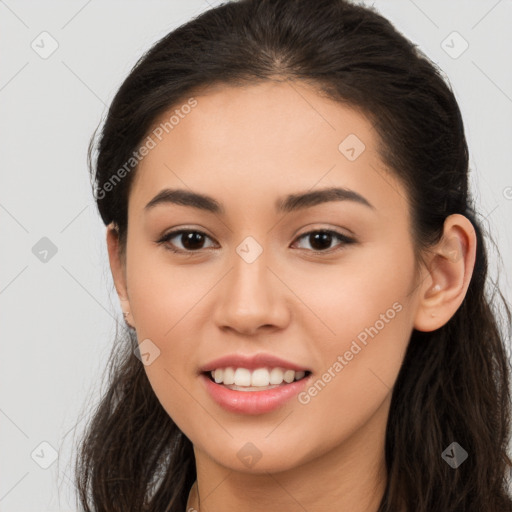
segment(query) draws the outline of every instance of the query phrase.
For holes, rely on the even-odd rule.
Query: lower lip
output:
[[[252,415],[261,414],[272,411],[278,408],[298,394],[306,385],[311,378],[311,374],[300,380],[267,390],[257,391],[242,391],[232,390],[211,380],[207,375],[201,373],[200,377],[204,383],[206,389],[215,402],[225,409],[231,412],[247,414]]]

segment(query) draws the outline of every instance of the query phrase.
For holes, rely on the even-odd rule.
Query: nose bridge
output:
[[[246,237],[236,248],[231,261],[231,271],[226,275],[216,310],[216,320],[219,326],[229,326],[240,331],[252,331],[262,325],[282,326],[287,317],[285,302],[281,296],[284,290],[279,281],[267,267],[271,265],[268,251],[252,237]]]

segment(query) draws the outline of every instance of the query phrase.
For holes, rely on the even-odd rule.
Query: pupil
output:
[[[324,232],[320,232],[309,236],[314,240],[314,243],[311,243],[311,239],[310,242],[312,247],[317,250],[320,249],[324,248],[329,248],[331,244],[332,235],[330,233]],[[316,245],[317,247],[314,246]]]
[[[183,233],[182,236],[182,242],[184,247],[188,249],[196,249],[200,248],[203,237],[200,233],[194,232],[190,232],[188,233]],[[199,242],[199,247],[194,246],[194,242]]]

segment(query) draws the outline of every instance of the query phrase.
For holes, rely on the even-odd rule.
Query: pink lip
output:
[[[246,368],[250,370],[259,368],[268,367],[272,368],[279,367],[286,369],[291,369],[297,371],[312,371],[307,368],[266,353],[259,353],[254,355],[232,354],[221,357],[207,363],[200,368],[200,372],[208,372],[220,368],[232,367],[237,368]]]
[[[253,415],[269,412],[276,409],[297,395],[311,380],[311,374],[300,380],[287,384],[283,384],[272,389],[259,391],[240,391],[232,390],[211,380],[204,372],[200,377],[207,391],[216,403],[225,409],[231,412]]]

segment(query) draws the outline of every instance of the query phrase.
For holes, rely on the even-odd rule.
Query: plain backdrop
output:
[[[47,2],[0,0],[0,169],[0,215],[1,237],[0,266],[0,512],[76,511],[72,482],[73,428],[81,429],[80,415],[86,399],[97,400],[99,380],[113,341],[116,322],[122,319],[110,276],[105,244],[105,229],[95,209],[85,162],[88,143],[115,93],[138,57],[162,36],[199,13],[221,2],[209,0],[121,1],[103,0]],[[504,260],[501,265],[491,253],[493,274],[500,281],[507,298],[511,299],[512,239],[510,227],[512,216],[512,1],[489,0],[376,0],[373,4],[442,68],[454,89],[464,117],[470,153],[472,189]]]

